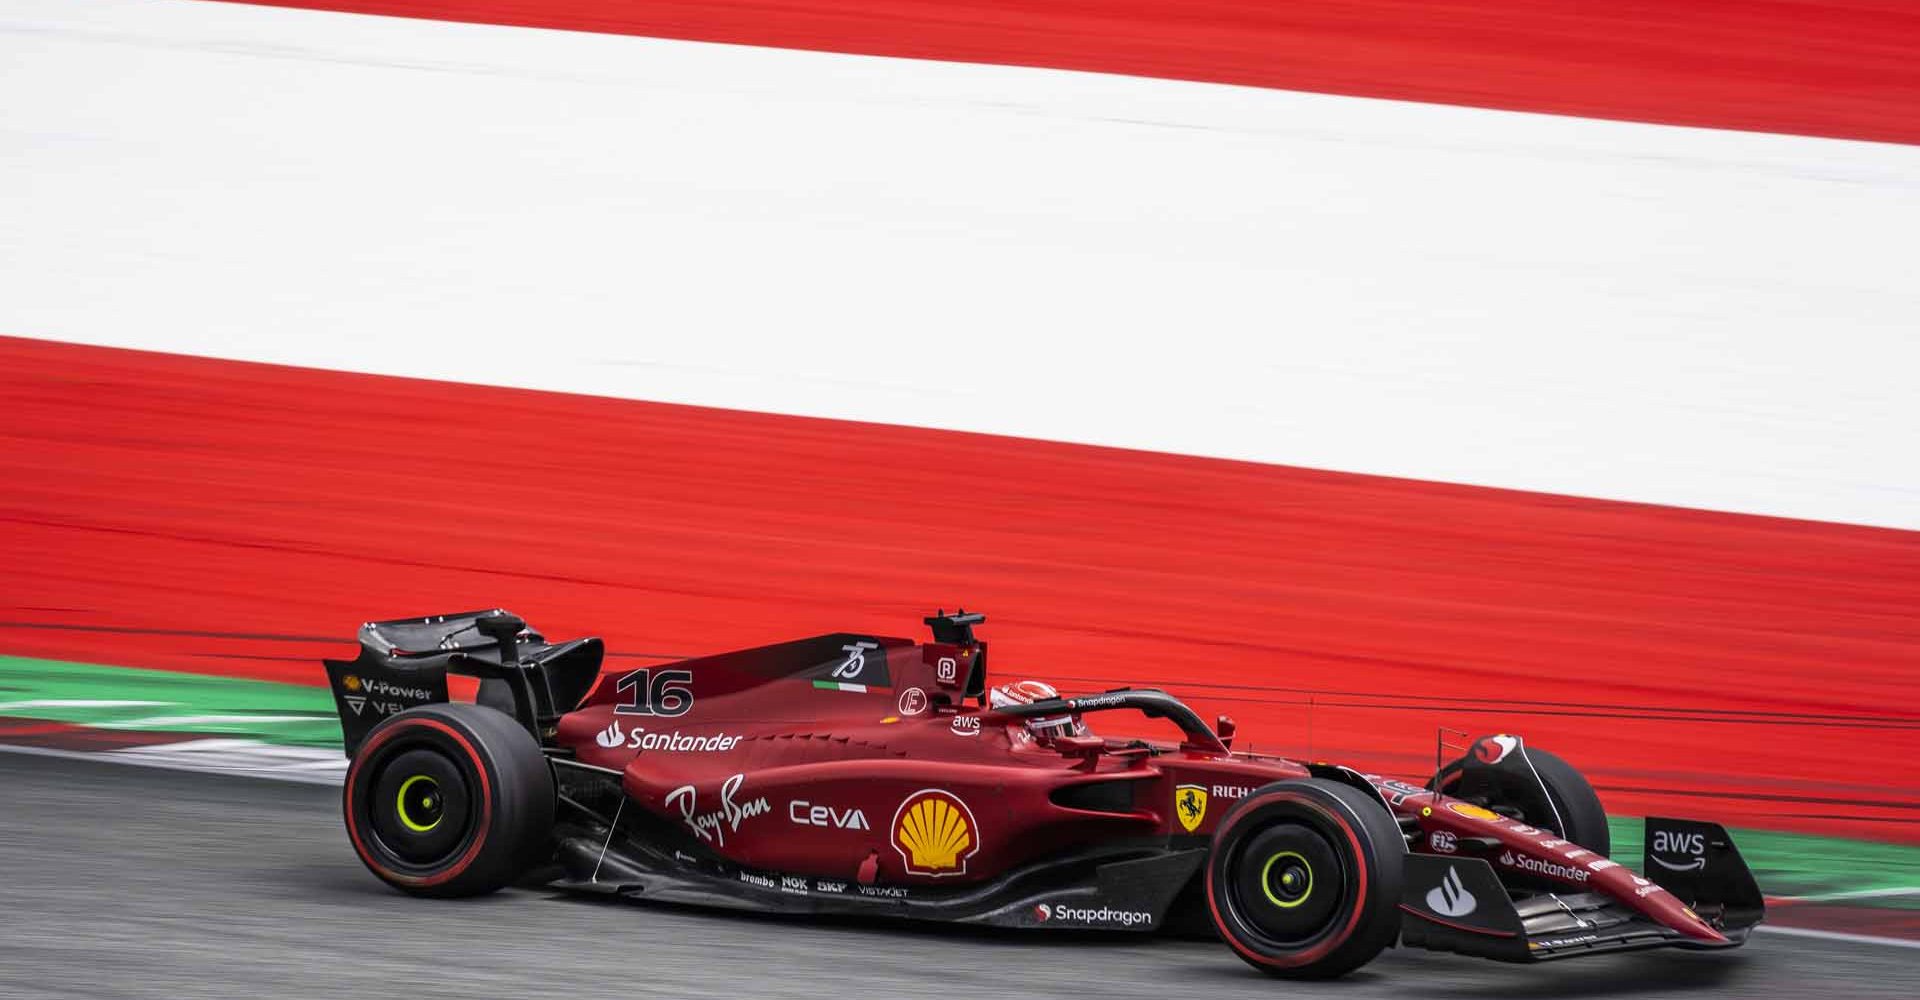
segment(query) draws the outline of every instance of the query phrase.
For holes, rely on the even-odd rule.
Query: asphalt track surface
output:
[[[0,997],[477,997],[513,995],[863,998],[997,994],[1118,998],[1336,997],[1911,997],[1920,992],[1920,955],[1912,950],[1767,934],[1731,955],[1647,953],[1523,968],[1426,953],[1392,952],[1343,982],[1281,985],[1250,971],[1217,944],[1099,935],[1031,935],[935,927],[772,919],[567,899],[524,889],[459,902],[411,900],[377,883],[355,860],[340,829],[335,789],[6,754],[0,765]]]

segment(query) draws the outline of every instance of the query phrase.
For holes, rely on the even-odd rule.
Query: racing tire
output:
[[[343,792],[344,821],[355,853],[372,873],[399,890],[419,896],[454,897],[484,894],[504,887],[542,860],[542,852],[549,849],[557,797],[551,768],[535,739],[516,720],[491,708],[465,703],[424,705],[395,715],[370,730],[349,767]]]
[[[1206,869],[1206,898],[1216,932],[1244,961],[1270,975],[1295,979],[1325,979],[1340,976],[1369,961],[1398,937],[1405,839],[1397,823],[1380,800],[1354,787],[1322,779],[1293,779],[1262,787],[1238,803],[1222,820],[1214,835]]]
[[[1554,830],[1563,838],[1604,857],[1610,856],[1611,835],[1606,813],[1591,783],[1575,768],[1557,755],[1545,750],[1527,746],[1524,751],[1546,791],[1560,822],[1551,816],[1540,816],[1523,813],[1519,818],[1529,825]],[[1459,779],[1464,758],[1451,763],[1439,772],[1437,789],[1445,794]],[[1497,802],[1488,805],[1505,805]]]

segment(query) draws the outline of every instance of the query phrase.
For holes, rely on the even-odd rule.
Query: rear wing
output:
[[[449,701],[446,677],[452,673],[481,679],[478,701],[515,717],[543,744],[551,741],[559,715],[577,706],[597,678],[605,650],[598,637],[551,644],[509,611],[491,610],[365,623],[359,631],[360,654],[352,661],[323,660],[341,721],[345,752],[351,757],[370,730],[384,718],[413,707]]]

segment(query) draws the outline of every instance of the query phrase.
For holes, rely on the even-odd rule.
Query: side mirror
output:
[[[1056,737],[1052,741],[1053,748],[1064,757],[1073,758],[1081,758],[1087,770],[1092,770],[1105,749],[1105,740],[1096,736],[1069,735]]]
[[[1223,714],[1217,717],[1215,731],[1222,744],[1230,749],[1238,726],[1230,716]]]
[[[1100,753],[1105,748],[1105,740],[1096,736],[1069,735],[1056,737],[1052,741],[1055,748],[1066,756],[1081,756]]]

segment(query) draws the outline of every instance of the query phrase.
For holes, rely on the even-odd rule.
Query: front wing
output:
[[[1670,946],[1694,949],[1715,949],[1739,946],[1764,916],[1764,902],[1746,865],[1723,828],[1713,824],[1649,818],[1644,883],[1675,894],[1725,937],[1724,943],[1704,941],[1669,927],[1600,892],[1538,893],[1515,898],[1485,859],[1416,854],[1405,859],[1402,944],[1514,962],[1540,961],[1582,955]],[[1678,829],[1702,834],[1698,867],[1684,872],[1653,863],[1655,833]]]

